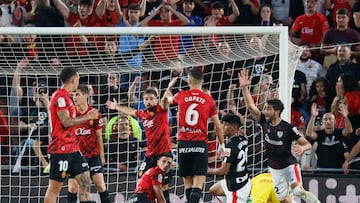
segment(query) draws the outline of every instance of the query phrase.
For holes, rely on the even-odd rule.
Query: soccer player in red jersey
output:
[[[155,199],[157,203],[166,203],[166,201],[162,191],[162,186],[165,180],[165,175],[170,171],[173,160],[172,152],[167,152],[158,156],[157,165],[149,170],[142,176],[138,182],[135,190],[135,194],[126,202],[131,203],[155,203]]]
[[[171,152],[171,148],[170,133],[168,121],[168,111],[169,103],[168,98],[166,93],[162,98],[160,104],[158,102],[158,96],[157,92],[153,89],[146,89],[143,94],[143,99],[146,109],[142,110],[136,110],[132,108],[124,106],[118,105],[115,100],[114,102],[108,101],[106,104],[109,109],[116,110],[127,115],[135,116],[142,120],[143,125],[144,125],[147,144],[147,150],[145,156],[145,162],[140,165],[139,170],[139,176],[143,175],[143,172],[155,166],[159,155],[160,155],[166,152]],[[168,179],[165,180],[165,184],[163,188],[164,194],[169,203],[169,197],[168,184],[171,178],[171,173],[167,174]],[[173,87],[174,83],[170,82],[169,87]]]
[[[186,195],[188,203],[198,203],[206,177],[208,164],[208,146],[207,142],[208,128],[208,118],[212,118],[219,141],[218,152],[222,153],[224,149],[224,138],[222,129],[218,114],[218,110],[214,100],[210,95],[202,92],[203,75],[202,71],[194,68],[189,71],[188,79],[190,88],[190,90],[182,91],[176,94],[173,98],[169,98],[170,103],[178,104],[178,153],[179,175],[183,178]],[[169,88],[167,91],[172,92]]]
[[[79,192],[80,202],[90,202],[90,187],[91,183],[88,164],[80,152],[75,133],[75,128],[73,127],[89,120],[94,120],[98,118],[98,112],[93,109],[88,111],[86,115],[80,117],[76,117],[76,109],[71,98],[71,93],[77,89],[80,77],[75,68],[71,67],[65,67],[60,74],[60,79],[63,84],[61,88],[53,93],[49,104],[52,128],[51,137],[48,148],[48,154],[50,154],[50,170],[49,185],[44,200],[45,203],[55,203],[58,195],[68,174],[72,175],[79,182]]]
[[[95,109],[98,113],[98,118],[91,120],[86,121],[76,127],[75,135],[76,135],[81,152],[86,159],[90,169],[90,175],[95,186],[99,194],[102,203],[110,203],[111,201],[106,188],[103,173],[103,169],[102,167],[105,163],[104,148],[103,144],[102,133],[103,123],[101,113]],[[79,85],[77,89],[73,94],[73,99],[76,106],[76,111],[77,117],[85,116],[89,111],[94,109],[91,105],[88,104],[89,93],[89,87],[86,85]],[[79,185],[78,185],[77,181],[72,178],[69,178],[68,183],[68,203],[76,203],[77,199],[77,193]]]

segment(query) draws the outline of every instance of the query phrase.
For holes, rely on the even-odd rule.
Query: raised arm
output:
[[[138,100],[135,94],[136,88],[136,87],[140,81],[141,80],[141,76],[136,76],[134,80],[130,86],[129,85],[128,94],[127,92],[128,96],[129,102],[131,106],[137,103],[138,101]]]
[[[219,141],[220,147],[219,146],[218,152],[222,153],[223,152],[221,151],[225,149],[220,149],[220,148],[224,148],[224,136],[221,123],[218,115],[216,114],[211,117],[215,128],[215,132],[217,137],[218,137]]]
[[[319,109],[317,108],[317,104],[315,103],[313,103],[311,107],[311,115],[306,131],[306,135],[311,137],[314,140],[316,140],[318,136],[314,129],[315,122],[316,118],[319,114]]]
[[[14,76],[12,82],[12,90],[15,95],[17,99],[17,104],[19,104],[23,96],[23,90],[20,85],[21,79],[21,73],[22,69],[28,66],[29,62],[30,61],[26,58],[23,58],[17,65]]]
[[[249,84],[250,86],[252,77],[249,77],[249,70],[245,69],[244,69],[242,70],[241,70],[239,74],[238,73],[240,87],[241,87],[245,104],[252,116],[255,121],[260,121],[261,112],[260,111],[256,106],[254,102],[249,89]]]
[[[98,17],[102,18],[102,17],[105,13],[107,2],[107,0],[99,0],[99,1],[96,7],[95,12]]]
[[[181,13],[177,11],[171,6],[167,4],[168,5],[163,6],[166,8],[174,14],[182,23],[182,25],[188,25],[190,22],[186,16],[185,16]]]
[[[157,7],[155,11],[148,16],[139,23],[140,26],[147,26],[150,21],[158,14],[160,13],[160,10],[163,5],[162,3],[161,5]]]
[[[142,0],[140,4],[140,17],[143,17],[145,15],[146,9],[146,3],[147,1],[146,0]]]
[[[57,113],[58,116],[63,126],[67,128],[68,127],[70,127],[78,125],[86,121],[96,119],[98,118],[98,114],[97,110],[93,109],[92,109],[85,115],[80,117],[72,118],[70,115],[68,110],[62,110]]]
[[[67,19],[69,15],[70,11],[68,7],[66,5],[62,0],[53,0],[54,6],[55,6],[58,11],[59,9],[59,11],[64,18]]]
[[[136,110],[132,108],[124,106],[118,105],[115,99],[114,99],[113,103],[112,101],[107,101],[106,103],[106,107],[112,110],[116,110],[124,114],[132,116],[136,116],[136,113],[135,115]]]
[[[343,104],[339,104],[339,107],[340,111],[339,111],[342,115],[344,119],[345,124],[345,128],[342,131],[342,135],[346,137],[347,136],[349,136],[353,131],[352,125],[351,122],[348,117],[349,112],[348,111],[347,105]]]
[[[176,82],[178,79],[178,77],[176,77],[172,79],[168,85],[168,86],[161,100],[160,104],[163,109],[167,109],[169,106],[171,102],[172,96],[172,88],[176,83]]]
[[[230,4],[231,4],[232,12],[232,13],[228,18],[231,23],[234,23],[236,19],[240,16],[240,12],[236,3],[235,0],[229,0]]]

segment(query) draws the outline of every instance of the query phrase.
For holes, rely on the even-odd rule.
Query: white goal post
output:
[[[296,62],[299,57],[301,49],[288,41],[288,27],[278,26],[259,27],[255,26],[193,27],[187,26],[185,27],[64,27],[59,28],[49,27],[1,27],[0,35],[10,35],[14,36],[35,35],[48,38],[57,37],[65,39],[69,36],[75,35],[111,37],[119,38],[124,35],[135,36],[146,36],[144,41],[149,38],[154,37],[161,43],[159,36],[177,35],[182,36],[190,36],[191,46],[185,53],[176,58],[184,69],[192,67],[203,68],[207,83],[203,85],[210,89],[217,104],[228,102],[227,93],[231,91],[229,84],[239,79],[234,72],[244,68],[257,69],[255,61],[261,58],[261,63],[267,66],[269,70],[263,74],[264,68],[255,74],[259,83],[264,79],[263,75],[274,77],[274,83],[272,88],[276,89],[279,98],[284,104],[285,108],[282,114],[283,119],[290,122],[291,102],[291,92]],[[144,73],[161,72],[159,78],[157,75],[154,80],[149,76],[145,82],[149,83],[158,83],[160,92],[164,75],[168,78],[170,66],[173,62],[173,58],[166,61],[155,61],[154,40],[151,45],[136,52],[142,54],[142,65],[136,69],[127,65],[128,56],[119,54],[112,61],[113,66],[106,63],[103,46],[101,51],[94,51],[94,57],[90,57],[83,61],[68,57],[67,52],[55,53],[49,53],[64,58],[60,66],[44,65],[40,63],[22,69],[19,81],[25,93],[27,89],[33,88],[33,81],[52,81],[51,91],[59,88],[60,83],[57,76],[63,66],[75,66],[81,75],[88,75],[86,82],[93,85],[105,85],[102,79],[111,74],[119,75],[130,73]],[[24,165],[20,163],[20,171],[17,175],[12,173],[15,155],[11,154],[9,164],[0,166],[1,172],[0,178],[1,182],[0,189],[5,191],[1,196],[7,201],[24,200],[28,202],[37,201],[42,201],[47,185],[48,177],[41,173],[39,164],[35,164],[39,174],[31,175],[32,164],[26,174],[23,170]],[[133,173],[119,173],[118,168],[107,167],[106,181],[112,199],[117,198],[119,194],[123,195],[118,201],[125,199],[132,193],[136,182],[136,178]],[[6,83],[0,83],[0,89],[6,89],[6,94],[10,97],[10,90],[13,85],[10,81],[19,73],[15,71],[20,60],[18,56],[19,49],[14,49],[0,42],[0,78],[5,77]],[[251,143],[254,157],[249,170],[252,176],[258,173],[254,168],[262,167],[265,159],[260,127],[252,123],[252,139]],[[183,188],[182,181],[175,168],[175,179],[171,187],[171,194],[179,195],[179,200],[183,195]],[[202,199],[206,202],[212,202],[208,189],[216,180],[215,176],[208,178]],[[66,40],[62,40],[61,44],[51,40],[46,42],[50,47],[60,45],[63,51],[68,47]],[[235,105],[238,109],[242,108],[242,113],[248,117],[248,113],[239,98]],[[60,202],[65,201],[67,192],[63,189],[59,197]],[[35,157],[26,151],[23,160],[28,160]],[[98,100],[108,95],[99,91],[96,96]],[[224,41],[227,45],[226,53],[221,47]],[[9,135],[22,139],[20,135]],[[237,100],[240,94],[238,93],[233,100]],[[172,129],[176,129],[176,123],[173,123]],[[224,79],[226,72],[231,75]],[[141,94],[140,87],[136,96]],[[261,91],[256,96],[260,98]],[[271,92],[270,88],[264,91]],[[12,120],[10,114],[8,121]],[[9,143],[9,148],[14,147]],[[172,49],[169,45],[166,49]],[[171,110],[176,111],[175,106]],[[104,103],[98,102],[99,106]],[[163,75],[162,71],[168,73]],[[6,98],[9,104],[10,99]],[[22,38],[17,36],[17,40]],[[37,189],[35,185],[40,185]],[[256,89],[255,85],[251,88]],[[92,81],[95,77],[96,81]]]

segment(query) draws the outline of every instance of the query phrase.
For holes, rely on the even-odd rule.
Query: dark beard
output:
[[[307,58],[300,57],[300,61],[305,61],[309,60],[310,57],[305,57]]]

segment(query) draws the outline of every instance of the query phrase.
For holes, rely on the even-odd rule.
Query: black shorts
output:
[[[97,173],[103,173],[103,169],[100,158],[100,155],[96,155],[96,156],[90,158],[86,158],[86,160],[89,166],[90,174],[91,177]],[[76,176],[69,175],[69,178],[73,178]]]
[[[182,177],[200,175],[207,175],[208,161],[208,144],[204,142],[198,141],[178,141],[178,151],[177,149],[178,154],[179,176]]]
[[[126,203],[151,203],[151,200],[147,197],[146,193],[136,193],[134,194],[128,199]]]
[[[59,181],[60,182],[64,182],[66,179],[68,174],[74,177],[77,175],[89,170],[89,168],[88,164],[85,159],[79,151],[76,152],[68,154],[51,154],[50,157],[50,179]]]
[[[146,171],[153,167],[157,166],[157,161],[160,155],[155,155],[153,156],[145,157],[145,162],[142,162],[139,167],[138,174],[139,179]],[[165,174],[165,177],[164,184],[168,184],[171,183],[173,176],[171,169],[169,172]]]

